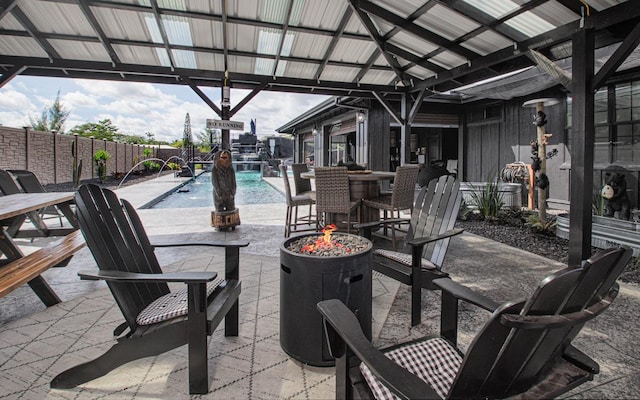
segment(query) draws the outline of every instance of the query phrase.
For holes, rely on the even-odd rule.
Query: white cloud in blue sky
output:
[[[142,83],[17,76],[0,89],[0,124],[5,126],[20,127],[29,125],[29,117],[38,117],[45,107],[50,106],[59,90],[62,104],[71,112],[64,127],[66,132],[77,125],[109,118],[123,133],[141,135],[151,131],[158,140],[171,141],[182,138],[185,115],[189,112],[193,134],[204,131],[207,119],[221,119],[186,85],[165,85]],[[245,122],[245,131],[249,130],[250,119],[256,120],[258,135],[271,135],[279,127],[323,101],[327,96],[262,91],[231,118],[231,120]],[[220,104],[220,88],[200,87],[202,91],[216,104]],[[231,107],[241,101],[250,91],[231,89]],[[232,135],[239,133],[232,130]]]

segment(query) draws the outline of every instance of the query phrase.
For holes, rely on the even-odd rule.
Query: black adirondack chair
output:
[[[8,172],[13,175],[20,186],[25,193],[44,193],[46,191],[38,178],[32,171],[24,170],[8,170]],[[63,222],[62,218],[63,214],[56,206],[49,206],[39,211],[39,215],[44,219],[44,215],[48,215],[58,219],[61,227],[63,226]]]
[[[134,360],[163,353],[188,343],[189,361],[189,392],[193,394],[207,393],[209,385],[207,354],[207,336],[211,335],[221,321],[225,318],[225,336],[238,336],[238,300],[241,289],[239,278],[239,248],[247,246],[247,241],[194,242],[180,243],[176,245],[203,245],[225,247],[225,279],[217,279],[217,272],[187,272],[163,273],[154,253],[154,249],[133,206],[125,200],[119,201],[115,193],[94,185],[82,185],[75,197],[79,225],[99,268],[97,272],[80,272],[81,279],[105,280],[127,322],[116,328],[117,343],[101,356],[94,360],[69,369],[55,377],[51,384],[51,388],[71,388],[104,375],[117,367]],[[170,292],[168,282],[183,282],[187,287],[178,292]]]
[[[411,287],[412,292],[411,307],[411,323],[413,327],[421,322],[421,292],[422,288],[434,290],[439,289],[430,283],[435,279],[449,276],[441,270],[451,237],[462,233],[463,229],[453,229],[461,202],[461,193],[459,189],[459,182],[450,174],[431,181],[426,187],[421,189],[413,207],[410,220],[402,219],[388,219],[381,221],[356,225],[361,235],[371,239],[373,229],[384,224],[394,224],[410,222],[403,251],[395,251],[375,248],[372,259],[373,269],[402,283]]]
[[[632,250],[620,248],[602,251],[590,258],[579,268],[561,270],[545,279],[529,299],[517,302],[508,302],[500,305],[444,277],[433,281],[450,297],[466,301],[494,311],[485,325],[477,334],[464,354],[452,343],[457,332],[449,331],[433,336],[394,346],[381,351],[373,347],[362,332],[355,316],[339,300],[329,300],[318,303],[318,308],[325,319],[325,328],[331,353],[336,359],[336,398],[372,398],[375,392],[377,400],[397,397],[409,399],[475,398],[554,398],[592,379],[599,371],[599,364],[570,344],[585,323],[607,309],[618,293],[617,279],[632,255]]]
[[[17,235],[21,227],[28,217],[30,221],[36,229],[41,232],[48,229],[37,211],[32,211],[24,215],[20,215],[4,221],[0,221],[6,228],[7,233],[14,237]],[[22,193],[18,185],[7,171],[0,169],[0,195],[7,195]]]

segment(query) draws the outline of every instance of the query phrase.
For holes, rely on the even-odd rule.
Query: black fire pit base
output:
[[[372,244],[368,242],[367,250],[353,255],[326,257],[300,254],[288,250],[288,243],[303,236],[301,235],[286,240],[281,246],[280,259],[281,263],[280,280],[280,341],[282,349],[291,357],[305,364],[321,367],[335,365],[335,359],[330,355],[324,332],[322,317],[316,307],[318,302],[330,299],[339,299],[355,313],[366,336],[371,340],[372,320],[372,288],[371,265]],[[314,233],[306,235],[318,237],[323,234]],[[355,235],[349,235],[358,239],[367,240]]]

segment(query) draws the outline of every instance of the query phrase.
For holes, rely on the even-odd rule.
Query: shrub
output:
[[[481,216],[485,219],[490,219],[494,220],[497,219],[502,208],[504,206],[503,193],[500,192],[498,183],[494,181],[488,181],[482,191],[477,187],[472,188],[475,189],[470,193],[471,197],[471,205],[476,208]]]
[[[525,225],[529,227],[534,232],[540,234],[551,236],[555,235],[557,222],[555,217],[551,217],[541,220],[538,214],[531,214],[527,219]]]
[[[94,155],[94,161],[96,165],[98,175],[100,182],[104,182],[106,175],[106,163],[110,156],[108,152],[104,150],[98,150]]]

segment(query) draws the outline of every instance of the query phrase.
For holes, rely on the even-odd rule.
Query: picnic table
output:
[[[5,255],[0,261],[0,297],[3,297],[24,283],[28,283],[44,304],[48,306],[61,302],[58,297],[40,274],[51,267],[65,265],[72,255],[85,245],[71,206],[75,192],[49,192],[47,193],[22,193],[0,196],[0,255]],[[58,207],[72,226],[51,229],[40,221],[34,224],[36,229],[20,229],[15,224],[22,224],[25,215],[53,205]],[[30,254],[25,255],[13,238],[20,237],[51,237],[61,235],[61,239]]]

